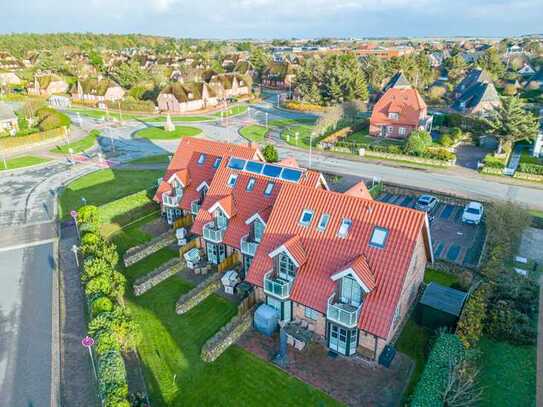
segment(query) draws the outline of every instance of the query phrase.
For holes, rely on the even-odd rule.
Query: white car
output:
[[[480,223],[482,219],[483,215],[484,209],[482,204],[477,202],[470,202],[465,206],[462,217],[462,222],[476,225]]]

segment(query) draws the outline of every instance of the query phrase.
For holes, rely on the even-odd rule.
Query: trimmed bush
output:
[[[115,351],[107,352],[99,358],[98,367],[99,390],[102,397],[106,400],[111,399],[116,400],[126,398],[128,395],[128,387],[126,381],[126,372],[123,359],[120,353]]]
[[[492,154],[487,154],[484,159],[484,163],[485,167],[500,169],[506,168],[505,167],[505,160],[502,158],[496,157]]]
[[[442,333],[437,339],[433,347],[420,380],[416,386],[413,398],[411,403],[411,407],[441,407],[444,405],[443,396],[447,381],[451,364],[456,365],[462,361],[464,354],[464,349],[461,341],[456,335],[448,333]]]
[[[112,311],[113,309],[113,303],[108,297],[102,296],[95,299],[94,300],[91,305],[91,311],[93,316],[96,316],[103,313],[107,313]]]
[[[103,296],[107,296],[111,295],[113,289],[111,280],[108,276],[100,275],[96,277],[89,280],[86,285],[85,290],[86,295],[90,297],[97,295]]]
[[[80,226],[81,231],[88,231],[93,232],[97,230],[99,223],[98,207],[91,205],[86,205],[79,208],[77,218],[78,225]]]
[[[453,146],[454,142],[452,138],[449,134],[445,133],[440,136],[439,142],[442,146],[447,147]]]
[[[423,155],[432,144],[432,140],[431,136],[428,132],[419,130],[414,130],[409,136],[404,147],[405,152],[409,154],[416,155]]]
[[[96,257],[88,257],[84,262],[83,271],[81,275],[81,279],[84,283],[96,277],[101,276],[108,276],[112,274],[113,270],[110,264],[102,258]]]
[[[120,351],[120,345],[117,340],[116,336],[111,331],[103,330],[98,333],[96,340],[96,346],[95,348],[98,355],[103,355],[109,353],[107,352],[116,351],[116,352]]]
[[[456,155],[448,150],[444,148],[435,147],[431,147],[426,149],[421,155],[422,157],[441,161],[451,161],[455,159]]]
[[[522,161],[519,165],[518,170],[520,172],[535,175],[543,175],[543,165],[528,163],[522,163]]]
[[[277,149],[273,145],[269,144],[267,145],[266,145],[262,151],[262,153],[266,161],[271,163],[276,162],[279,160]]]
[[[488,289],[486,285],[481,285],[478,289],[471,294],[465,305],[457,325],[456,333],[466,349],[475,347],[478,343],[483,332],[484,323],[483,323],[486,316],[487,305]]]

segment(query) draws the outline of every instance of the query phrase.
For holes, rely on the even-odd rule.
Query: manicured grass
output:
[[[51,161],[51,159],[47,158],[40,157],[34,156],[21,156],[15,158],[4,161],[0,161],[0,171],[9,170],[20,168],[27,167],[44,163]]]
[[[285,130],[281,134],[281,138],[289,144],[292,145],[303,148],[309,148],[311,134],[314,130],[314,126],[302,125],[291,127]],[[316,136],[312,138],[312,143],[314,147],[317,143],[318,139]]]
[[[148,188],[155,186],[158,178],[162,177],[164,171],[160,170],[138,170],[104,169],[90,174],[80,178],[69,184],[63,192],[59,200],[60,206],[60,215],[61,219],[68,219],[70,210],[78,208],[83,205],[81,198],[84,197],[87,203],[98,206]]]
[[[106,223],[115,223],[120,225],[124,225],[151,212],[159,210],[159,206],[152,199],[151,191],[143,190],[100,206],[99,211],[101,222]]]
[[[453,286],[456,283],[458,283],[458,277],[452,274],[437,270],[431,269],[426,269],[424,276],[424,283],[429,284],[427,283],[434,282],[444,286],[449,287]]]
[[[281,119],[277,119],[271,120],[268,122],[269,126],[278,127],[285,127],[298,125],[303,124],[307,124],[312,125],[316,123],[317,118],[298,118],[294,119],[290,118],[285,118]]]
[[[203,122],[213,120],[215,120],[215,118],[207,116],[176,116],[172,115],[170,119],[174,122]],[[149,122],[153,123],[158,122],[166,122],[168,116],[160,116],[158,117],[139,117],[138,119],[145,122]]]
[[[248,105],[244,104],[240,104],[242,105],[236,105],[231,107],[227,110],[226,111],[218,112],[213,113],[213,116],[218,117],[229,117],[241,114],[246,112],[248,108]]]
[[[480,374],[479,378],[483,392],[483,399],[480,405],[484,407],[503,406],[507,405],[508,407],[535,406],[536,382],[536,346],[517,346],[502,342],[496,342],[483,336],[479,347],[482,354],[480,358]]]
[[[104,110],[89,108],[77,107],[75,108],[71,108],[67,111],[74,113],[78,113],[82,116],[84,116],[96,119],[112,119],[121,120],[121,115],[123,120],[131,120],[139,118],[137,115],[123,112],[122,114],[111,110],[107,112]]]
[[[396,343],[396,348],[401,352],[407,355],[413,359],[415,363],[415,367],[408,386],[404,395],[404,398],[412,393],[424,369],[427,358],[428,343],[431,336],[431,332],[428,328],[418,325],[411,317],[407,322],[402,331],[401,334]]]
[[[92,147],[96,142],[98,136],[100,136],[100,132],[97,130],[92,130],[84,138],[69,144],[60,145],[48,151],[56,153],[68,154],[71,148],[74,153],[79,153],[84,151]]]
[[[176,139],[184,137],[191,137],[199,134],[203,131],[198,128],[187,126],[176,126],[174,131],[169,132],[159,127],[150,127],[140,130],[135,133],[135,137],[146,138],[152,140],[157,140]]]
[[[373,145],[380,145],[384,146],[393,145],[401,146],[404,141],[391,139],[380,137],[373,137],[368,134],[368,128],[360,131],[353,133],[345,138],[343,141],[348,142],[364,144]]]
[[[170,161],[170,155],[168,154],[159,154],[161,155],[156,155],[144,157],[130,161],[131,164],[163,164],[161,163],[168,164]]]
[[[257,142],[263,142],[268,131],[265,127],[257,125],[250,125],[244,127],[240,129],[240,135],[252,141]]]

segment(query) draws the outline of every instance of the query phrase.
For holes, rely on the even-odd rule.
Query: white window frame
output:
[[[327,213],[323,213],[320,218],[317,228],[320,231],[325,231],[328,225],[330,219],[330,215]]]
[[[256,179],[254,178],[250,178],[247,183],[246,187],[246,191],[249,192],[253,191],[254,187],[256,183]]]
[[[352,220],[348,218],[343,218],[340,225],[338,232],[338,237],[345,238],[347,237],[352,226]]]
[[[304,307],[304,316],[309,319],[313,321],[315,321],[317,320],[319,316],[319,312],[309,307],[305,306]]]
[[[388,233],[389,233],[388,229],[382,227],[376,226],[375,226],[372,232],[370,239],[369,245],[373,247],[382,248],[384,248],[386,244],[388,237]]]
[[[227,182],[227,184],[230,188],[234,188],[236,184],[238,177],[238,175],[236,174],[231,174]]]
[[[300,225],[305,226],[307,226],[306,227],[310,225],[313,219],[314,213],[312,210],[308,209],[304,209],[302,212],[302,214],[299,221]],[[306,217],[306,215],[309,215],[309,219],[308,221],[304,221],[304,217]]]
[[[197,161],[198,165],[203,165],[205,162],[206,157],[205,154],[201,153]]]
[[[272,182],[268,182],[268,183],[264,191],[264,195],[269,196],[272,194],[273,190],[275,184]]]
[[[405,135],[406,133],[406,128],[404,127],[400,127],[399,130],[399,135]]]

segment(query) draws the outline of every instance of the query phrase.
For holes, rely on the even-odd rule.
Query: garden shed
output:
[[[416,312],[416,319],[418,323],[429,328],[434,329],[440,327],[454,327],[458,320],[464,303],[467,297],[467,293],[459,290],[443,286],[433,282],[427,286],[417,307]]]

